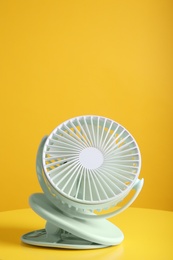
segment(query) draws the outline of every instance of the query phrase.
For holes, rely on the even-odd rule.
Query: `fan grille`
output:
[[[121,197],[130,190],[138,176],[140,171],[141,161],[140,152],[137,143],[129,132],[122,126],[116,122],[104,117],[94,116],[82,116],[68,120],[56,128],[48,137],[43,150],[43,167],[46,178],[56,191],[67,198],[74,201],[89,204],[103,203]]]

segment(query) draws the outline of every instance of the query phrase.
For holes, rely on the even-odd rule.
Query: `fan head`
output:
[[[79,212],[89,210],[93,211],[96,210],[108,209],[124,199],[133,187],[138,178],[141,166],[141,157],[138,145],[132,135],[120,124],[110,119],[104,117],[88,115],[89,116],[81,116],[70,119],[56,127],[48,137],[44,145],[42,155],[42,176],[52,198],[57,199],[57,205],[64,204],[68,209],[73,208]]]

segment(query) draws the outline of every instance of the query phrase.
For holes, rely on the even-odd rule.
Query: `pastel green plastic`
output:
[[[43,178],[42,159],[43,148],[46,140],[47,140],[47,136],[45,136],[42,140],[38,150],[36,164],[37,174],[39,181],[40,184],[46,196],[53,204],[64,212],[66,213],[68,212],[71,216],[76,217],[87,219],[104,218],[109,218],[114,216],[122,212],[132,204],[139,194],[142,188],[144,183],[144,179],[138,180],[140,179],[137,179],[133,187],[134,190],[136,191],[132,198],[122,207],[118,209],[116,209],[112,212],[107,213],[100,215],[94,215],[89,213],[91,212],[85,211],[85,212],[77,210],[75,207],[70,207],[61,201],[58,197],[58,196],[53,195],[51,191],[48,187],[49,187],[46,183],[45,179]]]
[[[133,137],[123,126],[112,120],[104,117],[94,116],[80,116],[66,121],[54,129],[45,142],[42,153],[42,163],[43,177],[52,195],[70,207],[74,207],[82,211],[100,211],[114,206],[124,199],[128,194],[136,183],[140,172],[141,164],[141,157],[138,145]]]
[[[133,136],[122,126],[116,122],[107,118],[96,116],[80,116],[66,121],[54,129],[50,135],[43,138],[40,144],[37,155],[36,164],[36,169],[39,182],[44,193],[37,193],[30,196],[29,201],[31,208],[40,216],[46,220],[45,229],[34,231],[26,234],[21,237],[23,242],[31,245],[62,248],[73,249],[92,249],[105,247],[119,244],[123,241],[124,236],[121,230],[106,219],[121,213],[132,204],[139,194],[144,184],[144,179],[138,179],[141,167],[141,157],[139,148]],[[116,205],[124,199],[133,190],[135,191],[132,197],[122,206],[117,208]]]
[[[113,245],[117,245],[121,243],[124,237],[123,233],[114,225],[110,222],[104,219],[85,219],[85,220],[78,218],[73,218],[61,211],[56,207],[48,200],[44,194],[39,193],[33,194],[30,198],[30,204],[33,210],[39,215],[46,220],[49,224],[49,232],[48,233],[51,238],[57,237],[59,230],[64,230],[71,234],[72,234],[87,241],[90,241],[99,244],[107,246]],[[51,222],[51,229],[50,227]]]

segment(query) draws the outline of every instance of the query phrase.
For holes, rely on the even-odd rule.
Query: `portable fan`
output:
[[[22,241],[28,244],[41,246],[66,248],[75,249],[88,249],[105,247],[119,244],[123,241],[124,236],[121,230],[106,219],[121,212],[131,205],[140,192],[143,185],[143,180],[138,179],[141,166],[141,155],[137,143],[130,133],[122,126],[113,120],[103,117],[90,115],[73,118],[56,127],[50,135],[43,138],[38,150],[36,166],[38,178],[41,186],[44,193],[38,193],[31,195],[29,201],[32,208],[35,212],[47,221],[45,229],[34,231],[26,234],[22,236]],[[125,205],[117,208],[115,206],[125,198],[133,188],[135,192]]]

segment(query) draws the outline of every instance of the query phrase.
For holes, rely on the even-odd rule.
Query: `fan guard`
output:
[[[123,127],[119,124],[107,118],[95,116],[82,116],[71,119],[65,122],[56,128],[49,136],[46,141],[43,151],[43,167],[45,176],[52,192],[64,201],[74,206],[81,208],[86,208],[94,210],[101,209],[103,205],[107,208],[122,200],[133,186],[139,174],[141,165],[141,158],[138,146],[131,134]]]
[[[98,116],[89,115],[72,118],[61,124],[53,130],[51,134],[43,139],[40,145],[37,156],[37,175],[44,194],[33,194],[30,198],[30,205],[35,212],[48,221],[45,230],[30,233],[22,236],[22,241],[29,244],[44,246],[87,249],[85,248],[95,248],[118,244],[123,240],[123,233],[115,226],[105,219],[113,216],[125,210],[136,198],[142,189],[143,181],[138,179],[141,167],[141,157],[138,145],[133,137],[123,126],[112,120],[104,117]],[[101,211],[115,206],[127,196],[133,188],[136,192],[132,198],[123,206],[110,212],[97,215],[94,211]],[[70,240],[68,247],[62,238],[64,230],[68,233],[64,236]],[[73,241],[80,241],[80,246]],[[83,225],[78,230],[77,226]],[[83,218],[86,222],[81,222]]]

